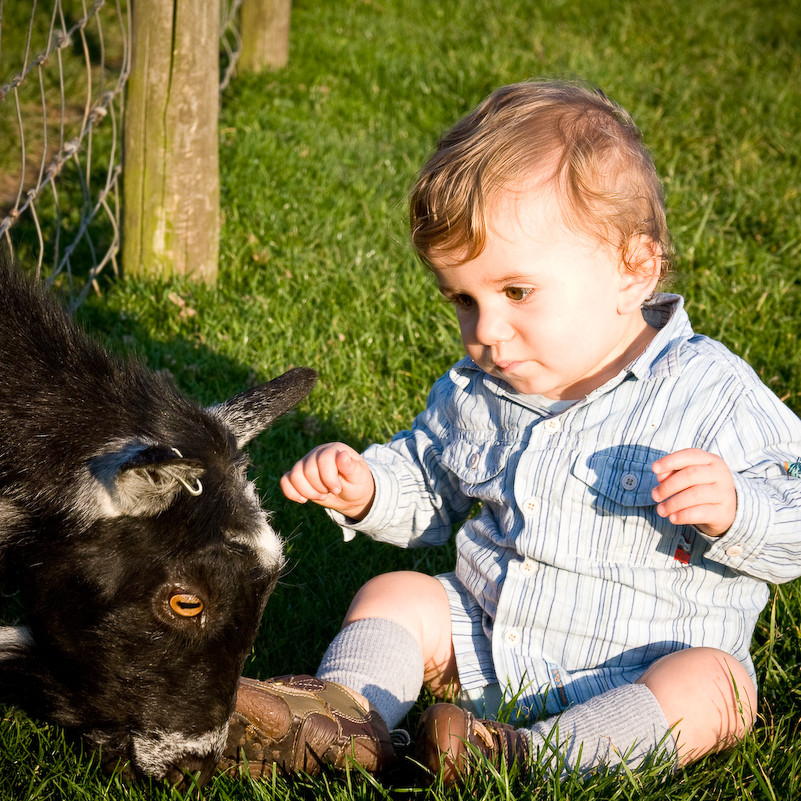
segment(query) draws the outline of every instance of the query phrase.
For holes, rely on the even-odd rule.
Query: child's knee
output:
[[[435,688],[457,680],[456,669],[452,643],[450,607],[447,595],[443,586],[437,579],[429,575],[412,571],[399,571],[379,575],[371,579],[357,592],[346,615],[343,627],[358,620],[368,618],[385,618],[400,624],[416,638],[423,654],[426,673],[425,682]]]
[[[357,592],[351,604],[346,617],[346,623],[362,618],[371,617],[388,617],[393,620],[396,614],[415,613],[418,607],[424,608],[438,605],[444,595],[441,583],[431,576],[413,571],[398,571],[378,575],[367,581]]]
[[[392,620],[402,625],[418,638],[424,653],[430,651],[432,641],[447,636],[450,641],[450,608],[447,596],[441,583],[432,576],[412,571],[400,571],[379,575],[369,580],[357,593],[349,607],[343,626],[363,618],[382,617]]]
[[[658,698],[665,698],[683,707],[703,698],[721,709],[726,708],[742,713],[739,717],[744,718],[747,726],[751,725],[756,706],[756,691],[753,682],[745,668],[736,658],[719,649],[698,647],[672,653],[655,662],[638,681],[647,685]]]
[[[744,666],[731,655],[714,648],[690,648],[667,655],[658,661],[637,681],[648,686],[661,705],[669,725],[673,727],[682,762],[690,762],[707,753],[718,751],[735,744],[752,725],[756,713],[757,693],[753,682]]]

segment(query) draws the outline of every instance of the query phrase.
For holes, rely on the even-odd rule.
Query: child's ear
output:
[[[639,310],[642,304],[654,291],[661,275],[662,261],[662,247],[648,236],[640,234],[632,237],[629,241],[620,264],[621,279],[618,312],[622,314],[629,314]]]

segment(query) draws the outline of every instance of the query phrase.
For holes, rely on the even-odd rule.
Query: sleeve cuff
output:
[[[735,473],[734,480],[737,499],[737,510],[733,524],[726,533],[718,537],[710,537],[695,529],[710,545],[705,554],[707,558],[741,572],[748,572],[748,564],[759,558],[766,543],[773,524],[773,514],[769,496],[753,486],[753,479],[749,480]]]

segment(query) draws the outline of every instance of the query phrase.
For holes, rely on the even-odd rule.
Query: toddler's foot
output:
[[[437,776],[441,768],[443,781],[447,785],[458,781],[479,764],[482,756],[498,768],[502,765],[509,767],[516,762],[523,763],[528,759],[529,742],[526,736],[510,725],[494,721],[477,719],[469,712],[453,704],[439,703],[428,708],[421,718],[417,732],[417,760]]]
[[[341,685],[306,675],[279,677],[263,682],[245,678],[240,679],[235,713],[230,721],[228,741],[218,769],[234,776],[248,774],[252,777],[272,776],[273,766],[283,773],[303,772],[315,775],[326,765],[344,768],[350,759],[369,772],[381,772],[395,763],[395,754],[387,728],[378,713],[366,710],[349,689]]]

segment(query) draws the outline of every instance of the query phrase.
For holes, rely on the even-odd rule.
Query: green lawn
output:
[[[372,575],[394,569],[444,570],[453,561],[450,549],[404,552],[361,539],[346,545],[321,509],[289,504],[278,490],[278,477],[313,445],[336,437],[359,448],[407,426],[423,405],[430,385],[462,352],[452,310],[438,299],[431,278],[412,256],[406,229],[406,191],[439,133],[500,84],[538,76],[580,77],[599,86],[628,109],[641,126],[666,185],[669,219],[678,255],[671,288],[684,294],[696,330],[718,338],[749,361],[777,394],[801,413],[801,288],[797,270],[801,245],[801,9],[792,0],[439,0],[295,0],[290,67],[280,73],[235,79],[224,98],[221,126],[223,228],[219,286],[214,291],[177,281],[162,285],[130,280],[111,287],[81,308],[80,319],[115,350],[134,350],[155,369],[170,369],[180,387],[207,404],[298,364],[318,368],[321,380],[307,401],[250,446],[258,486],[287,542],[290,567],[270,602],[246,672],[260,678],[287,672],[313,672],[357,588]],[[750,740],[729,754],[713,757],[675,775],[595,776],[585,783],[506,777],[478,780],[460,795],[490,799],[787,799],[799,796],[800,590],[795,582],[776,590],[758,628],[753,650],[761,685],[761,718]],[[105,779],[55,731],[9,709],[0,730],[0,799],[158,799],[171,794]],[[258,784],[219,779],[203,792],[207,799],[457,798],[460,791],[414,789],[404,774],[382,784],[355,773]]]

